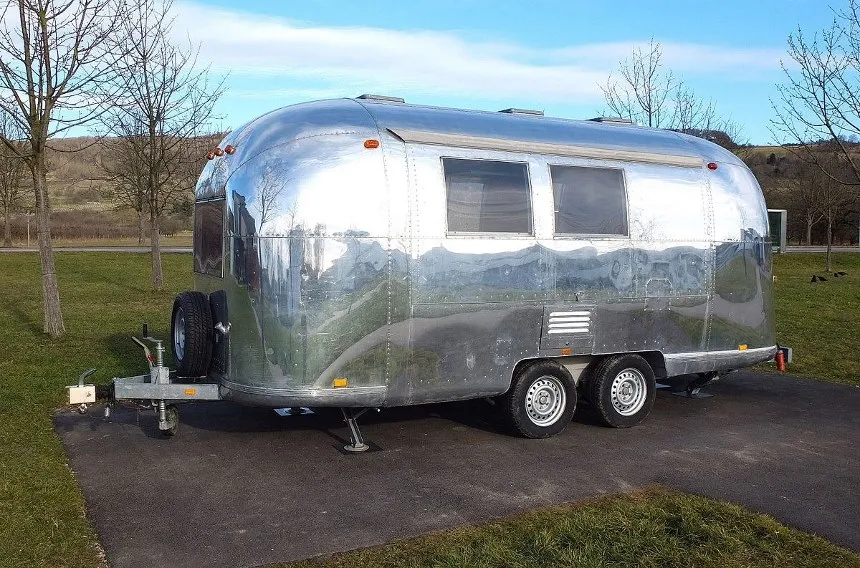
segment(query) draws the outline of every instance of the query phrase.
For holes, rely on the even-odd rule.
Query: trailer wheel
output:
[[[653,406],[656,393],[656,384],[653,371],[645,359],[638,355],[628,354],[607,357],[599,363],[590,381],[590,402],[603,422],[608,426],[618,428],[628,428],[638,424],[647,417]]]
[[[540,361],[524,367],[514,378],[514,384],[502,400],[504,409],[514,429],[521,435],[528,438],[546,438],[560,433],[571,420],[575,410],[577,399],[575,382],[568,371],[563,367],[551,361]]]
[[[208,300],[205,294],[198,292],[187,291],[179,294],[174,301],[171,322],[171,342],[174,359],[177,369],[177,375],[181,377],[201,377],[207,374],[212,353],[213,333],[213,326],[211,312]]]
[[[166,406],[166,424],[164,428],[160,430],[163,435],[167,437],[174,437],[177,431],[179,423],[179,411],[176,405],[171,405]]]

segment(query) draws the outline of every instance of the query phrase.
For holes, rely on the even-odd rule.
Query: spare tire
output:
[[[171,322],[171,342],[174,361],[177,368],[177,375],[181,377],[202,377],[207,374],[212,354],[213,332],[213,325],[210,307],[207,296],[203,293],[191,291],[186,291],[178,294],[174,301]]]

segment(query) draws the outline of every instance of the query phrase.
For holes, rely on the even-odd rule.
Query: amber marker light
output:
[[[738,350],[741,351],[745,351],[748,349],[748,345],[746,344],[742,344],[738,345]]]
[[[572,351],[573,352],[571,348],[562,348],[561,351],[561,355],[565,356],[572,355]]]
[[[718,167],[717,163],[712,162],[707,164],[707,168],[712,171],[717,169]]]
[[[195,396],[197,392],[195,388],[187,388],[185,389],[184,390],[184,394],[187,396]]]
[[[373,139],[368,139],[364,141],[364,147],[368,149],[373,149],[378,148],[380,144],[379,140]]]
[[[348,379],[346,378],[335,378],[333,381],[333,387],[336,388],[343,388],[348,386]]]
[[[231,145],[228,145],[224,148],[224,152],[229,155],[232,155],[235,151],[235,147]]]

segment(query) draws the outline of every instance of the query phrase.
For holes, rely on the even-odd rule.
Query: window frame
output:
[[[532,179],[529,162],[526,156],[518,159],[503,159],[491,157],[469,157],[450,155],[439,155],[442,183],[444,187],[445,236],[457,237],[482,236],[497,236],[507,238],[533,238],[536,234],[535,212]],[[449,188],[445,165],[445,160],[454,160],[476,162],[489,162],[522,165],[525,171],[526,193],[528,209],[527,215],[529,227],[528,231],[522,232],[494,231],[464,231],[452,230],[449,225],[448,207],[449,203]]]
[[[564,239],[579,238],[616,240],[621,239],[629,239],[631,234],[630,205],[628,183],[627,168],[622,165],[615,166],[609,165],[603,165],[579,164],[551,162],[547,161],[547,173],[549,181],[552,206],[552,239]],[[552,172],[553,167],[612,170],[621,171],[621,182],[624,201],[625,233],[595,233],[573,232],[558,232],[556,226],[556,215],[557,217],[554,183]]]
[[[195,200],[194,205],[193,231],[192,246],[193,263],[192,272],[197,275],[220,278],[224,279],[226,253],[227,248],[225,243],[226,237],[225,231],[226,221],[227,201],[224,196],[210,199]],[[198,240],[196,228],[197,228],[197,206],[220,203],[221,207],[221,215],[220,248],[221,252],[220,259],[220,272],[210,271],[202,271],[198,270]],[[202,246],[202,234],[199,241]]]

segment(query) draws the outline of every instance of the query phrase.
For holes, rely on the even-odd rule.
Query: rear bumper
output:
[[[708,372],[728,371],[750,366],[772,359],[777,351],[777,346],[742,350],[735,350],[689,353],[670,354],[664,355],[667,377],[688,374]]]

